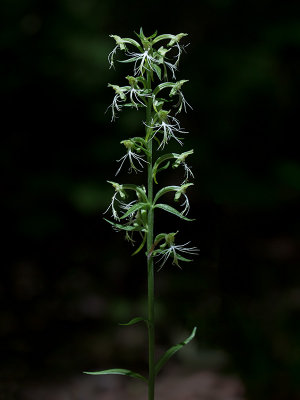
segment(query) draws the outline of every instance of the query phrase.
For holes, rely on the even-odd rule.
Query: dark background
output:
[[[184,336],[197,324],[199,330],[192,353],[181,361],[196,368],[210,368],[239,375],[246,387],[248,400],[299,399],[300,379],[300,354],[299,211],[300,167],[295,139],[299,131],[299,69],[300,41],[299,8],[296,2],[209,0],[193,3],[150,3],[89,0],[34,1],[2,0],[0,8],[1,22],[1,61],[2,135],[1,158],[3,175],[2,182],[2,277],[0,285],[1,301],[1,357],[0,372],[2,384],[21,385],[29,379],[42,380],[68,377],[83,370],[122,366],[144,369],[146,364],[144,331],[142,327],[120,328],[116,323],[144,313],[146,301],[146,274],[143,254],[132,258],[130,246],[102,220],[102,214],[109,203],[112,191],[106,180],[114,180],[117,163],[123,152],[120,140],[141,134],[140,114],[130,111],[122,113],[116,123],[110,123],[110,112],[104,114],[114,95],[106,83],[124,84],[129,68],[120,65],[110,71],[106,57],[115,45],[109,34],[133,37],[142,25],[146,34],[187,32],[189,45],[181,63],[177,79],[189,79],[184,92],[194,110],[181,116],[182,125],[188,130],[185,149],[194,148],[195,154],[190,159],[196,179],[195,186],[190,192],[191,215],[198,220],[190,224],[159,214],[159,225],[162,230],[180,230],[179,243],[189,240],[201,249],[200,256],[180,270],[170,264],[157,274],[157,341],[165,347]],[[160,184],[178,183],[178,172],[162,173]],[[132,182],[143,176],[126,176],[125,169],[117,181]]]

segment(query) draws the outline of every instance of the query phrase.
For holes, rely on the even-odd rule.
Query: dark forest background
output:
[[[156,274],[158,341],[163,347],[186,335],[194,325],[198,325],[198,334],[191,351],[182,355],[181,362],[194,368],[215,369],[240,376],[246,388],[248,400],[291,400],[300,398],[300,357],[299,204],[300,174],[299,151],[296,141],[299,130],[299,103],[300,31],[298,2],[262,0],[258,1],[206,0],[195,3],[131,2],[88,0],[2,0],[0,7],[1,29],[1,106],[2,222],[1,317],[0,321],[1,353],[0,373],[2,386],[21,385],[28,380],[62,379],[84,370],[105,368],[120,365],[143,369],[146,364],[144,333],[143,327],[128,328],[118,327],[118,323],[144,313],[145,306],[146,273],[143,256],[130,257],[131,247],[101,217],[110,201],[112,190],[105,180],[112,180],[123,150],[119,142],[127,137],[141,134],[140,114],[133,111],[123,112],[115,123],[111,123],[110,111],[104,113],[114,97],[106,83],[126,84],[127,66],[119,64],[115,70],[109,68],[107,56],[115,45],[109,34],[131,36],[143,26],[145,34],[187,32],[190,44],[182,58],[178,79],[189,79],[184,94],[194,110],[181,116],[182,126],[188,130],[185,149],[194,148],[195,152],[190,160],[195,176],[195,187],[190,191],[191,213],[197,220],[191,225],[160,214],[158,226],[180,228],[180,243],[190,240],[201,249],[200,256],[180,270],[170,264]],[[161,184],[177,183],[178,175],[175,171],[161,174]],[[121,182],[136,180],[141,176],[127,176],[125,170],[117,179]]]

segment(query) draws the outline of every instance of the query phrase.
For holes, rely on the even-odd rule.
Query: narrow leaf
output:
[[[135,324],[139,322],[145,322],[147,325],[148,321],[148,320],[141,317],[136,317],[132,319],[127,323],[121,323],[118,325],[125,326],[130,326]]]
[[[180,343],[172,347],[165,352],[165,353],[159,360],[156,364],[155,367],[155,375],[159,374],[158,373],[165,364],[170,358],[171,357],[184,346],[190,342],[195,336],[197,328],[195,326],[191,334],[187,339]]]
[[[173,185],[174,186],[167,186],[158,191],[154,199],[153,203],[155,204],[158,199],[163,195],[171,191],[176,191],[181,188],[179,187],[181,186],[177,186]]]
[[[175,215],[184,220],[188,221],[192,221],[195,219],[191,219],[184,216],[184,215],[174,208],[166,204],[157,204],[153,207],[156,208],[160,208],[170,213]]]
[[[139,226],[124,225],[116,223],[113,222],[108,220],[109,219],[104,218],[105,222],[106,221],[116,228],[121,230],[130,231],[143,231],[144,229],[143,227]]]
[[[148,205],[145,203],[137,203],[135,204],[131,207],[129,208],[125,214],[120,217],[120,219],[123,219],[127,217],[134,212],[140,209],[144,208],[146,208],[144,207]]]
[[[91,375],[106,375],[111,374],[124,375],[139,379],[143,380],[143,381],[147,382],[147,379],[143,376],[139,374],[129,370],[125,369],[110,369],[106,370],[91,372],[84,371],[83,373]]]

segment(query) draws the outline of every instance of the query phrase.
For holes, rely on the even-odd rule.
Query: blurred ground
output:
[[[17,392],[16,398],[24,400],[146,400],[145,385],[134,382],[123,377],[113,376],[92,377],[78,376],[67,381],[58,383],[54,382],[48,382],[44,384],[34,382],[27,384]],[[239,379],[233,376],[222,376],[215,372],[205,371],[194,372],[193,374],[186,375],[181,371],[177,369],[169,372],[157,380],[156,397],[157,400],[246,400],[243,386]]]

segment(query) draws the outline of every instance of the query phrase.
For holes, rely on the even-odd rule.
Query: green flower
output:
[[[116,44],[116,45],[113,50],[109,53],[108,57],[109,65],[110,63],[110,68],[113,67],[114,67],[114,60],[115,54],[118,49],[125,51],[127,51],[126,43],[127,44],[131,44],[135,46],[140,49],[140,47],[139,43],[132,39],[128,38],[121,38],[120,36],[114,35],[109,35],[115,40]]]
[[[176,190],[174,198],[174,201],[177,201],[183,196],[185,200],[184,203],[183,203],[180,205],[184,207],[184,210],[182,212],[183,215],[185,215],[189,212],[190,208],[190,206],[188,198],[186,194],[186,191],[188,187],[194,185],[193,183],[187,183],[182,185]]]
[[[163,133],[163,137],[158,148],[158,149],[162,148],[163,149],[168,142],[173,138],[182,146],[183,142],[177,136],[177,134],[183,134],[188,133],[182,129],[178,120],[174,117],[169,115],[170,111],[168,111],[161,109],[156,115],[152,122],[152,126],[145,125],[153,130],[152,138],[156,136],[158,132]]]
[[[113,194],[112,200],[110,204],[104,213],[105,214],[111,207],[112,213],[112,217],[117,220],[121,219],[120,218],[117,211],[115,207],[115,201],[121,202],[117,199],[117,195],[118,195],[122,198],[120,199],[124,199],[126,198],[126,194],[124,188],[123,190],[123,185],[121,185],[115,182],[109,181],[106,182],[111,183],[115,190],[114,196]]]
[[[169,257],[173,258],[172,263],[180,268],[179,261],[187,262],[192,261],[184,257],[179,253],[194,255],[198,255],[199,249],[195,247],[187,247],[190,241],[184,244],[180,245],[175,245],[175,237],[178,232],[173,233],[165,234],[164,238],[165,242],[160,246],[160,248],[154,251],[153,254],[154,257],[159,257],[157,262],[160,263],[159,270],[164,266]]]
[[[192,150],[176,155],[176,161],[173,163],[172,168],[176,168],[181,165],[184,167],[184,176],[185,178],[183,182],[184,183],[188,181],[190,176],[194,179],[194,175],[190,168],[185,161],[185,159],[189,156],[187,155],[193,154],[193,152],[195,151]]]
[[[147,161],[143,158],[144,156],[139,155],[134,152],[134,151],[137,147],[135,142],[132,140],[124,140],[120,142],[123,144],[127,150],[127,153],[120,159],[116,161],[121,162],[121,164],[118,170],[115,175],[117,175],[120,171],[126,159],[128,159],[130,164],[129,173],[133,171],[137,173],[138,172],[143,172],[139,168],[138,169],[134,163],[135,159],[139,166],[143,168],[143,163],[147,163]]]

